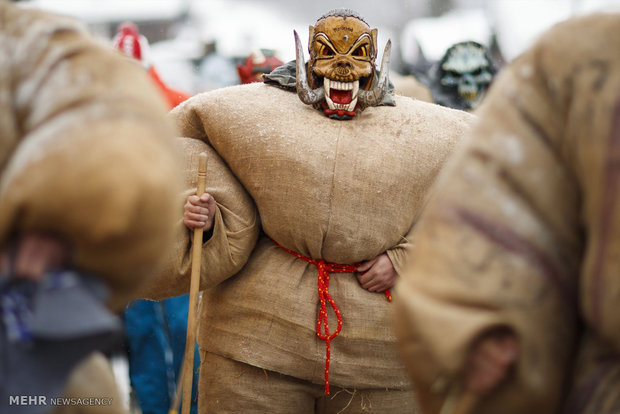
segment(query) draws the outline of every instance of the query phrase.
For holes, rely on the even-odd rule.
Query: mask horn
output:
[[[383,53],[379,78],[377,84],[371,91],[365,91],[359,90],[358,95],[359,101],[362,108],[373,106],[378,106],[383,100],[388,90],[389,84],[389,67],[391,47],[391,40],[388,40]]]
[[[308,83],[307,77],[306,64],[304,60],[303,51],[299,37],[295,30],[294,34],[296,46],[296,85],[297,93],[300,99],[304,104],[311,105],[315,104],[324,99],[325,95],[324,89],[322,86],[316,89],[311,89]]]

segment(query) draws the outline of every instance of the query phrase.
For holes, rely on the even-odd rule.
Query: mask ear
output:
[[[377,46],[377,38],[378,28],[377,30],[376,28],[371,30],[372,46],[371,56],[373,61],[376,59],[377,53],[376,54]]]
[[[313,41],[315,29],[315,27],[311,25],[309,27],[309,31],[308,50],[311,57],[314,56],[313,49],[312,51],[313,45]]]

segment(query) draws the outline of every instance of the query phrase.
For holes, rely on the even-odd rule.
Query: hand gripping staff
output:
[[[183,380],[182,414],[189,414],[191,406],[192,385],[195,343],[197,308],[202,252],[203,228],[195,228],[193,231],[193,242],[190,290],[189,297],[188,320],[184,363],[182,368]],[[204,152],[199,154],[196,195],[200,196],[205,192],[206,184],[207,154]]]

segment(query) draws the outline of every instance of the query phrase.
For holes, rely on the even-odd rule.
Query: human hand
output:
[[[398,276],[389,257],[386,253],[383,253],[371,260],[363,262],[360,265],[356,270],[357,274],[357,278],[362,287],[371,292],[382,292],[391,289],[396,282]]]
[[[519,356],[519,343],[514,333],[506,328],[492,330],[484,334],[478,339],[468,355],[465,363],[464,376],[464,385],[467,390],[479,395],[483,395],[489,393],[508,377]]]
[[[41,280],[45,274],[52,270],[56,270],[61,268],[67,264],[70,256],[70,249],[68,245],[57,237],[39,233],[28,233],[19,237],[15,243],[16,248],[13,258],[11,258],[9,248],[2,249],[0,263],[3,272],[12,272],[15,277],[37,281]]]
[[[201,228],[204,230],[210,230],[213,225],[216,208],[215,199],[208,193],[203,193],[200,197],[193,195],[189,196],[184,206],[184,216],[183,223],[190,229]]]

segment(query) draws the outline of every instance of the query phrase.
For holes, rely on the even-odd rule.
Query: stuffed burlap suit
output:
[[[36,10],[22,9],[4,0],[0,0],[0,245],[4,254],[15,238],[30,234],[52,235],[70,244],[72,251],[70,269],[96,276],[108,288],[107,305],[117,312],[135,293],[136,288],[157,270],[163,252],[172,240],[180,182],[172,139],[173,127],[166,119],[166,107],[142,68],[92,38],[83,25],[72,19]],[[47,408],[56,412],[125,412],[106,360],[100,354],[85,359],[73,372],[71,384],[65,396],[79,398],[99,396],[110,398],[111,404],[104,407],[29,407],[7,407],[4,384],[29,391],[30,384],[44,384],[39,389],[50,390],[55,380],[61,387],[65,379],[61,371],[75,365],[59,361],[82,358],[75,351],[74,338],[61,337],[34,347],[1,343],[0,348],[0,388],[2,412],[33,412]],[[6,348],[31,350],[28,362],[11,371],[16,356]],[[60,350],[42,363],[39,348]],[[67,308],[75,315],[74,306],[82,297],[72,296]],[[74,319],[91,325],[94,321],[83,313]],[[2,283],[12,275],[3,260]],[[2,313],[2,338],[9,324]],[[58,324],[50,324],[50,331],[58,331]],[[0,298],[2,310],[6,310],[4,298]]]
[[[617,358],[620,342],[618,319],[620,236],[618,177],[620,70],[620,15],[595,15],[558,24],[503,72],[478,114],[481,121],[437,180],[438,191],[421,218],[413,238],[417,243],[397,291],[400,301],[399,323],[402,349],[426,412],[437,412],[446,389],[430,387],[455,378],[461,373],[466,352],[478,334],[494,327],[509,327],[520,342],[520,357],[510,379],[476,405],[475,413],[555,413],[568,400],[567,413],[618,413],[618,367],[609,358]],[[573,387],[569,392],[576,344],[582,344]],[[578,330],[578,317],[585,321],[585,336]]]
[[[0,164],[3,168],[0,186],[0,241],[5,242],[13,231],[39,231],[60,235],[72,243],[76,267],[103,276],[112,291],[110,305],[117,309],[129,299],[137,285],[154,271],[161,251],[172,237],[173,195],[178,186],[174,148],[170,141],[174,131],[165,119],[166,108],[141,67],[89,38],[82,26],[73,20],[34,11],[23,11],[3,0],[0,5],[2,68],[0,78],[0,102],[4,109],[0,113]]]
[[[405,247],[411,244],[410,234],[427,190],[449,152],[473,120],[473,115],[396,96],[397,107],[370,107],[357,119],[345,122],[332,120],[300,102],[295,94],[259,83],[212,91],[195,97],[171,112],[183,137],[181,144],[188,158],[188,195],[195,191],[196,153],[208,151],[207,191],[218,201],[213,236],[203,246],[202,284],[203,298],[198,339],[201,350],[317,384],[324,384],[326,343],[316,336],[318,308],[317,268],[279,248],[271,239],[304,256],[340,264],[353,264],[387,252],[397,271],[401,268]],[[361,288],[353,273],[332,273],[328,290],[342,313],[343,325],[340,335],[331,341],[330,383],[332,387],[410,389],[393,347],[394,339],[388,314],[391,305],[382,293],[371,293]],[[171,257],[175,265],[158,285],[153,285],[149,296],[176,295],[188,290],[190,234],[181,223],[177,248]],[[328,305],[330,333],[336,330],[336,318]],[[282,398],[276,394],[269,397],[275,407]],[[199,406],[206,386],[201,377]],[[209,370],[208,364],[202,367],[201,376]]]

